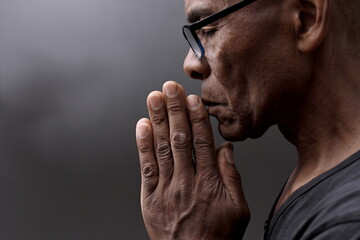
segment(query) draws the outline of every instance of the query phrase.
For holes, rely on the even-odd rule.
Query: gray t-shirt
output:
[[[274,206],[271,212],[269,218],[265,223],[265,228],[264,239],[269,240],[290,240],[299,239],[303,240],[307,239],[316,240],[350,240],[360,239],[360,151],[359,151],[332,169],[320,175],[294,192],[274,214]]]

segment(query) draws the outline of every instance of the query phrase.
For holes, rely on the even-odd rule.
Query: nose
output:
[[[186,74],[190,77],[194,79],[204,80],[205,79],[210,75],[211,70],[208,62],[206,58],[202,57],[201,59],[198,59],[191,49],[190,49],[184,61],[183,67]]]

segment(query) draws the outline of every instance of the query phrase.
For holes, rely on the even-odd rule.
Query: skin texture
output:
[[[185,93],[182,87],[174,82],[166,82],[163,89],[167,94],[156,92],[151,93],[148,98],[148,103],[150,119],[142,119],[138,122],[137,133],[137,140],[140,157],[140,163],[143,175],[142,180],[141,203],[145,224],[151,239],[230,239],[241,238],[244,232],[249,219],[249,211],[242,191],[240,176],[235,168],[231,144],[225,143],[216,150],[214,144],[208,114],[200,99],[196,96],[188,96],[186,105]],[[193,162],[192,153],[194,154],[197,163]],[[168,90],[175,88],[175,91]],[[190,105],[192,102],[195,106]]]
[[[290,176],[277,206],[278,207],[297,189],[315,177],[337,165],[360,148],[360,55],[358,34],[360,5],[356,0],[341,1],[323,0],[259,0],[207,27],[200,37],[205,49],[205,57],[199,60],[190,50],[184,62],[184,70],[190,77],[200,80],[202,92],[201,100],[196,96],[187,97],[183,88],[175,82],[166,82],[162,92],[151,92],[147,101],[150,119],[140,119],[137,125],[137,139],[142,177],[141,204],[144,221],[151,239],[239,239],[245,231],[250,215],[242,190],[240,177],[234,164],[231,144],[226,143],[215,149],[208,114],[218,118],[220,134],[229,141],[260,137],[271,125],[277,124],[283,135],[298,149],[298,164]],[[236,2],[232,0],[221,1],[207,0],[185,0],[185,11],[189,19],[196,21],[205,16],[193,13],[214,13]],[[190,102],[199,103],[196,108]],[[173,86],[177,91],[170,91]],[[204,104],[208,106],[207,112]]]
[[[217,31],[209,37],[207,41],[203,41],[206,49],[206,57],[199,62],[190,50],[184,64],[185,72],[194,78],[201,80],[202,92],[202,98],[205,102],[210,104],[209,113],[218,119],[220,133],[226,140],[243,140],[249,137],[255,138],[260,136],[273,124],[281,117],[281,107],[282,99],[286,98],[285,94],[296,96],[300,88],[292,76],[296,62],[283,62],[291,54],[298,54],[290,43],[290,38],[279,37],[290,28],[284,24],[278,13],[282,11],[280,5],[273,5],[258,9],[259,3],[255,2],[249,6],[240,10],[241,14],[235,14],[223,19],[213,26]],[[189,1],[185,2],[185,9],[188,15],[196,9],[206,8],[209,1]],[[224,1],[214,2],[212,9],[213,13],[223,8]],[[293,86],[289,86],[289,82],[283,81],[284,78],[292,82]],[[229,5],[236,1],[227,1]],[[258,70],[261,65],[261,71]],[[256,15],[256,19],[252,16]]]

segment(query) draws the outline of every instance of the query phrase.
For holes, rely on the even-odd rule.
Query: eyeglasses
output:
[[[191,48],[195,54],[199,59],[203,57],[205,53],[204,47],[203,46],[199,38],[196,33],[196,31],[232,13],[256,1],[257,0],[243,0],[233,5],[205,18],[204,19],[188,25],[184,25],[182,29],[185,38],[189,44]]]

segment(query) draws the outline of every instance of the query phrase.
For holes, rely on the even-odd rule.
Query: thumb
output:
[[[239,173],[236,168],[234,158],[233,150],[233,146],[230,142],[225,142],[218,148],[217,153],[219,171],[223,181],[223,183],[235,205],[239,211],[241,215],[245,214],[249,214],[249,210],[246,201],[243,191],[242,187],[241,178]]]

